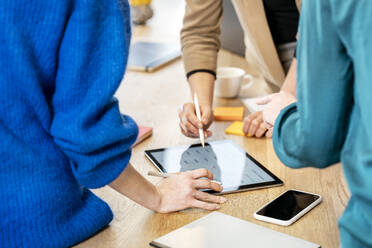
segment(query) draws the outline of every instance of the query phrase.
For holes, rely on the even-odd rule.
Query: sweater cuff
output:
[[[287,150],[287,143],[284,146],[285,140],[296,140],[294,135],[295,131],[295,127],[292,126],[290,129],[293,132],[289,133],[284,133],[282,132],[285,125],[288,125],[289,121],[297,111],[297,104],[293,103],[283,109],[280,113],[275,122],[274,127],[273,138],[272,136],[274,150],[280,161],[287,166],[294,168],[300,168],[302,163],[295,158],[291,157]]]
[[[126,130],[126,133],[121,133],[118,131],[113,131],[112,135],[121,135],[121,138],[115,141],[114,139],[105,146],[102,147],[83,155],[75,154],[74,159],[71,159],[71,167],[75,177],[80,184],[88,188],[98,188],[109,184],[119,176],[129,163],[131,155],[131,147],[138,135],[138,126],[129,116],[121,115],[123,125],[120,129]],[[103,130],[108,130],[111,128],[103,126]],[[106,139],[110,139],[110,134],[108,131]]]
[[[119,157],[110,159],[101,164],[94,169],[86,173],[80,173],[76,171],[76,166],[72,166],[75,177],[79,183],[79,184],[84,186],[88,188],[99,188],[105,186],[109,184],[117,178],[124,170],[128,164],[131,156],[131,150],[128,150]]]
[[[206,69],[195,69],[197,70],[193,70],[187,73],[186,76],[188,80],[190,76],[196,73],[201,72],[209,73],[214,76],[215,80],[216,78],[216,73],[214,71]]]

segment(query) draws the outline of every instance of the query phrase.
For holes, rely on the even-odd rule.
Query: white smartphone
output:
[[[280,195],[275,199],[264,206],[254,213],[254,218],[263,221],[285,226],[291,225],[293,223],[321,202],[322,199],[320,195],[310,193],[302,191],[296,190],[288,190]]]

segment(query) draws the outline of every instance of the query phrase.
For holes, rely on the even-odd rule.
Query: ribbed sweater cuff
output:
[[[206,69],[199,69],[191,71],[186,74],[187,79],[189,79],[190,76],[196,73],[201,72],[209,73],[214,76],[215,80],[216,78],[216,73],[214,71]]]
[[[81,185],[83,185],[89,188],[99,188],[105,186],[109,184],[117,178],[127,166],[130,160],[131,154],[131,150],[129,150],[118,157],[111,158],[110,160],[106,161],[98,166],[93,170],[86,173],[79,173],[74,169],[75,176]],[[73,165],[72,168],[75,168]]]

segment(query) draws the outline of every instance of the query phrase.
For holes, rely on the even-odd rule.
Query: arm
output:
[[[60,48],[55,92],[53,98],[53,107],[54,115],[51,128],[51,133],[56,143],[71,162],[71,169],[77,181],[83,186],[91,188],[101,187],[112,182],[113,187],[137,202],[155,211],[164,212],[174,211],[189,207],[198,207],[208,209],[218,209],[217,203],[222,203],[224,198],[198,191],[209,188],[218,191],[222,190],[221,186],[199,177],[213,178],[212,174],[204,170],[186,172],[164,180],[156,187],[140,175],[132,166],[128,165],[131,153],[131,146],[137,137],[137,127],[133,120],[120,114],[117,101],[112,96],[120,84],[124,71],[127,57],[130,34],[130,27],[129,14],[124,20],[119,8],[113,8],[111,2],[103,0],[98,1],[78,1],[75,10],[68,23]],[[124,2],[122,6],[124,14],[128,14],[128,4]]]
[[[206,129],[212,124],[213,118],[213,101],[214,81],[214,77],[212,74],[205,72],[197,72],[199,73],[192,74],[189,79],[190,90],[192,95],[196,93],[198,97],[202,118],[201,122],[197,119],[195,111],[195,107],[193,103],[184,103],[182,110],[179,114],[180,122],[180,126],[182,133],[186,136],[191,137],[198,138],[199,136],[198,128],[203,128],[207,137],[211,136],[212,132]]]
[[[214,78],[212,74],[204,72],[197,72],[199,73],[192,74],[189,78],[189,83],[192,96],[195,93],[197,93],[199,100],[199,104],[202,106],[207,106],[212,107],[213,101],[214,82]]]
[[[294,96],[296,96],[297,77],[297,61],[296,57],[294,57],[291,64],[290,68],[283,84],[281,88],[281,91],[284,91],[293,95]]]
[[[155,186],[148,181],[140,174],[135,170],[131,164],[128,164],[125,170],[120,174],[118,178],[113,181],[110,185],[112,188],[119,192],[143,206],[147,208],[155,211],[160,209],[161,200],[159,192]]]
[[[341,151],[347,132],[349,114],[353,101],[352,97],[353,87],[350,81],[352,74],[350,70],[350,61],[333,25],[333,20],[330,16],[328,2],[316,1],[303,2],[301,15],[299,40],[297,57],[298,61],[298,87],[297,94],[298,102],[290,105],[283,110],[276,120],[274,127],[273,143],[276,152],[281,161],[286,165],[297,168],[306,166],[325,167],[339,161]]]
[[[179,115],[180,119],[180,127],[183,134],[189,137],[198,137],[198,128],[203,128],[206,132],[206,136],[212,136],[211,132],[207,130],[213,120],[213,108],[212,110],[214,83],[217,61],[217,54],[220,47],[220,42],[219,38],[220,30],[220,25],[222,18],[222,0],[188,0],[184,20],[184,24],[181,33],[181,39],[184,65],[190,86],[191,92],[198,95],[202,117],[202,123],[196,117],[194,104],[190,103],[185,103]],[[198,70],[204,70],[209,72],[194,72]]]
[[[131,118],[120,114],[118,102],[113,96],[121,81],[124,73],[130,40],[130,27],[129,16],[123,19],[123,14],[117,5],[105,0],[95,1],[76,1],[73,12],[67,23],[61,41],[58,53],[58,65],[55,82],[55,88],[52,101],[53,113],[53,118],[50,131],[55,142],[70,161],[72,171],[77,181],[85,187],[96,188],[106,185],[116,178],[123,170],[129,161],[131,153],[131,146],[137,137],[137,126]],[[129,11],[129,7],[127,3],[122,6],[126,15]]]
[[[200,179],[201,177],[205,177],[209,179],[213,179],[213,175],[205,169],[202,169],[181,173],[162,180],[158,186],[155,186],[148,181],[129,164],[120,176],[109,185],[119,192],[143,206],[156,212],[165,213],[176,211],[191,207],[195,207],[210,210],[215,210],[220,208],[219,204],[227,201],[224,197],[212,195],[198,190],[200,189],[212,189],[218,192],[222,190],[221,186],[206,179]]]
[[[181,31],[181,39],[183,58],[186,74],[192,71],[202,69],[209,70],[215,73],[217,62],[217,53],[220,47],[220,42],[219,38],[220,30],[220,24],[222,20],[222,0],[187,0],[186,10],[185,13],[183,27]]]

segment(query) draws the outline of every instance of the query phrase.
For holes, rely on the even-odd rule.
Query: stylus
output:
[[[196,114],[199,121],[201,121],[201,117],[200,108],[198,100],[197,95],[198,94],[194,93],[194,103],[196,111]],[[204,132],[202,128],[199,128],[199,134],[201,142],[203,147],[205,147],[204,134]]]
[[[165,173],[157,172],[153,171],[149,171],[147,174],[148,176],[152,176],[159,177],[167,178],[174,175],[175,174]],[[222,183],[218,181],[214,180],[211,180],[211,182],[218,183],[216,184],[222,185]]]

